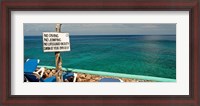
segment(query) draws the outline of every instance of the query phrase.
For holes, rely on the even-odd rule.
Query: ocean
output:
[[[112,72],[123,73],[127,74],[142,75],[159,77],[176,79],[176,35],[78,35],[70,35],[70,43],[71,51],[67,52],[61,52],[62,62],[62,66],[66,68],[73,68],[90,70]],[[39,65],[46,65],[55,66],[55,53],[51,52],[45,53],[43,51],[43,45],[42,36],[24,36],[24,61],[29,58],[36,58],[40,59]]]

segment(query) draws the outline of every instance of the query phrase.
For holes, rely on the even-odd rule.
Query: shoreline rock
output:
[[[120,79],[124,82],[153,82],[155,81],[145,80],[136,79],[126,78],[115,77],[107,76],[103,76],[91,74],[83,73],[81,73],[73,72],[77,74],[76,82],[97,82],[102,78],[111,78]],[[44,79],[52,76],[56,76],[57,72],[57,70],[55,69],[48,69],[46,67],[43,75],[42,78],[44,78]],[[37,71],[39,68],[36,69],[36,70]],[[69,81],[64,81],[67,82]],[[40,72],[39,74],[41,74]],[[58,82],[60,82],[59,80]]]

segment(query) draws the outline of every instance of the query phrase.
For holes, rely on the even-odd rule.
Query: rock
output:
[[[77,76],[77,78],[80,78],[81,74],[78,73]]]
[[[83,79],[82,82],[89,82],[89,79]]]
[[[101,78],[99,77],[94,77],[94,80],[99,80]]]
[[[77,78],[77,82],[82,82],[82,79],[81,78]]]
[[[88,74],[86,77],[86,79],[91,79],[91,75]]]
[[[85,79],[79,78],[78,77],[77,82],[89,82],[89,79]]]
[[[90,80],[88,81],[90,82],[95,82],[97,81],[92,79]]]
[[[45,72],[43,76],[46,78],[49,77],[49,74]]]
[[[49,74],[49,77],[53,76],[53,73],[51,71]]]
[[[47,71],[46,69],[46,73],[50,74],[48,73],[52,72],[48,69]]]
[[[52,70],[52,73],[55,74],[56,72],[56,70]]]
[[[81,74],[80,77],[81,78],[85,78],[85,74]]]

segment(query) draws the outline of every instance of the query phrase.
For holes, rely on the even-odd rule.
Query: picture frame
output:
[[[71,1],[72,0],[62,1],[57,1],[53,0],[43,1],[36,0],[36,1],[31,0],[27,1],[14,0],[2,1],[1,4],[1,50],[1,85],[0,89],[1,97],[1,105],[30,105],[34,106],[43,105],[75,105],[73,106],[82,105],[96,105],[94,106],[103,105],[120,105],[153,106],[157,105],[164,106],[168,105],[173,106],[200,106],[199,98],[200,100],[200,76],[199,71],[200,67],[199,60],[199,44],[200,36],[199,38],[200,30],[200,22],[199,18],[200,16],[199,12],[200,8],[200,1],[198,0],[142,0],[110,0],[106,1],[94,0],[87,0],[83,1],[79,0]],[[190,56],[189,69],[190,77],[189,81],[190,91],[189,95],[11,95],[11,46],[11,11],[162,11],[189,11],[189,58]]]

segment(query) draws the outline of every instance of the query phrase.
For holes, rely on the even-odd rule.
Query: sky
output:
[[[118,23],[64,23],[65,24],[61,23],[62,24],[61,28],[61,32],[65,33],[66,32],[70,34],[71,35],[176,35],[176,24],[144,24]],[[24,35],[27,36],[42,36],[42,32],[55,32],[55,29],[56,23],[24,23]]]

